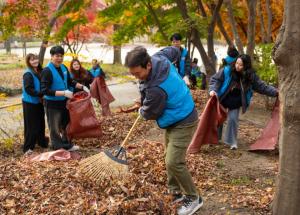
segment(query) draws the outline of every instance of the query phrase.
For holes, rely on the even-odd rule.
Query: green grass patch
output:
[[[0,70],[5,70],[20,69],[24,69],[25,67],[26,66],[22,63],[14,63],[12,64],[0,64]]]
[[[252,183],[250,178],[247,176],[242,176],[238,178],[231,179],[230,184],[233,185],[237,186],[240,185],[248,185]]]
[[[221,169],[225,167],[225,165],[223,161],[222,160],[218,160],[220,161],[217,161],[216,166]]]

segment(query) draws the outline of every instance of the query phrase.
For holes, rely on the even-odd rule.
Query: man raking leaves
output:
[[[129,69],[130,73],[140,80],[141,106],[139,112],[142,117],[147,120],[155,120],[160,128],[165,129],[165,158],[168,180],[168,188],[173,197],[173,202],[181,202],[181,205],[176,212],[180,215],[189,215],[195,213],[203,204],[202,198],[200,197],[190,174],[186,166],[185,159],[187,148],[190,142],[196,126],[198,117],[194,102],[188,88],[183,80],[178,73],[175,66],[170,62],[180,59],[180,50],[175,47],[168,47],[150,57],[145,48],[141,47],[137,47],[129,52],[126,57],[125,64]]]

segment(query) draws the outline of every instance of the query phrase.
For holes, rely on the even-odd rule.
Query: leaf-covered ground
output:
[[[40,162],[32,163],[27,161],[22,155],[20,145],[16,145],[13,152],[0,152],[0,214],[174,214],[176,206],[170,205],[170,199],[167,194],[166,179],[163,152],[163,132],[156,127],[155,123],[142,121],[130,139],[127,152],[129,162],[130,176],[117,182],[107,182],[100,184],[96,184],[84,177],[78,169],[78,161],[60,162]],[[261,153],[251,153],[247,151],[248,147],[258,136],[269,115],[264,111],[260,112],[262,105],[256,101],[255,108],[250,109],[249,113],[241,119],[239,131],[239,148],[236,152],[221,144],[216,146],[204,146],[199,154],[187,156],[188,165],[199,191],[204,199],[204,205],[197,214],[270,214],[270,205],[274,192],[274,184],[277,171],[277,156],[275,152]],[[134,121],[136,114],[119,114],[102,120],[104,134],[101,139],[93,139],[79,140],[75,142],[83,148],[80,153],[83,158],[96,153],[102,149],[120,144]],[[203,109],[207,96],[205,91],[193,92],[197,102],[198,110]],[[261,114],[260,118],[256,114]]]

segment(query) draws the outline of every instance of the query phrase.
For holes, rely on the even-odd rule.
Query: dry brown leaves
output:
[[[141,121],[137,129],[131,138],[127,153],[130,171],[129,176],[118,181],[107,181],[97,185],[83,176],[78,169],[78,161],[60,162],[50,162],[28,163],[21,157],[16,157],[15,153],[1,160],[0,169],[0,214],[175,214],[175,207],[170,205],[170,198],[167,194],[166,177],[163,152],[165,147],[159,142],[147,141],[147,132],[154,127],[153,122]],[[205,204],[202,210],[204,214],[224,214],[238,211],[247,213],[264,214],[270,213],[269,205],[273,198],[275,173],[274,168],[267,169],[263,166],[259,171],[255,165],[251,170],[251,162],[257,157],[247,152],[240,150],[233,152],[223,145],[204,146],[200,154],[188,155],[188,166],[200,192],[204,199]],[[120,145],[136,118],[136,114],[119,114],[103,120],[102,125],[104,133],[102,139],[89,139],[76,141],[83,149],[81,153],[82,157],[88,156],[98,150],[109,147]],[[260,129],[253,125],[249,125],[244,122],[241,126],[240,134],[245,144],[250,144],[257,136]],[[193,91],[197,107],[203,109],[207,99],[206,91]],[[245,154],[249,160],[243,161]],[[249,165],[245,169],[245,162]],[[157,130],[157,135],[161,132]]]

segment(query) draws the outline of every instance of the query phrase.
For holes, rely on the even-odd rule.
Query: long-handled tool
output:
[[[109,150],[105,150],[100,153],[87,158],[83,160],[79,163],[81,171],[86,175],[97,182],[98,182],[104,179],[119,178],[127,174],[128,170],[128,165],[126,156],[126,152],[124,147],[128,140],[128,139],[135,127],[141,116],[138,116],[130,130],[121,145],[116,147]]]

